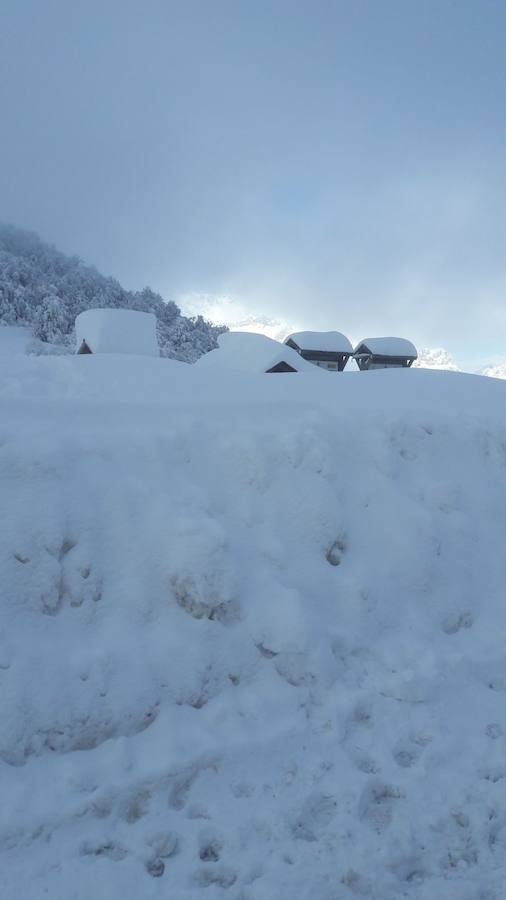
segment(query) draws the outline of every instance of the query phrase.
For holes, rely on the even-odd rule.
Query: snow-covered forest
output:
[[[96,269],[85,264],[76,256],[69,257],[41,240],[36,234],[7,225],[0,224],[0,324],[31,326],[34,338],[33,353],[44,353],[45,344],[73,350],[73,333],[75,318],[81,312],[92,307],[125,308],[155,313],[157,320],[157,329],[161,355],[192,363],[216,345],[216,337],[226,329],[213,325],[200,316],[189,318],[182,315],[178,306],[172,301],[166,301],[148,287],[139,292],[127,291],[115,278],[102,276]]]

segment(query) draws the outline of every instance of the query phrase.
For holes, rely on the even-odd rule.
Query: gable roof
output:
[[[217,370],[233,370],[251,374],[267,372],[280,366],[279,371],[289,371],[282,364],[297,372],[313,372],[318,371],[315,366],[307,362],[293,349],[275,340],[260,334],[248,332],[226,332],[218,337],[218,348],[207,353],[195,363],[196,367]]]
[[[293,373],[297,371],[293,366],[283,360],[266,370],[266,373]]]
[[[290,341],[297,345],[301,350],[328,352],[343,354],[353,354],[353,349],[352,344],[345,335],[337,331],[320,332],[310,331],[302,331],[286,336],[284,343],[286,344]]]
[[[84,342],[92,353],[120,353],[153,356],[159,356],[159,349],[156,334],[156,317],[151,313],[122,309],[102,309],[98,308],[87,310],[78,315],[75,322],[76,340],[76,347],[77,353]]]
[[[395,337],[380,337],[378,338],[370,338],[360,341],[353,353],[368,352],[375,356],[417,358],[417,351],[413,343],[406,339]]]

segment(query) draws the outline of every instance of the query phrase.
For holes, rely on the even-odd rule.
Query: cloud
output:
[[[0,145],[0,192],[3,218],[32,229],[137,289],[148,283],[171,298],[190,294],[230,296],[242,317],[252,314],[307,327],[340,329],[359,338],[365,334],[399,333],[427,346],[444,345],[465,356],[500,353],[506,340],[506,277],[503,260],[506,211],[504,146],[506,131],[501,86],[506,78],[506,61],[502,46],[506,7],[490,4],[485,15],[474,2],[406,4],[403,0],[359,0],[355,3],[232,2],[171,4],[153,0],[148,16],[134,0],[74,5],[58,0],[42,5],[34,0],[6,0],[0,37],[0,83],[2,87],[2,141]]]

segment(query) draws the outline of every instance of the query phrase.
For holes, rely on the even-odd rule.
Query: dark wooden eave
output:
[[[351,355],[351,352],[341,351],[328,351],[308,349],[303,349],[294,341],[291,338],[286,341],[286,345],[297,351],[302,358],[310,362],[319,362],[336,363],[338,370],[342,371]]]
[[[362,349],[363,345],[352,355],[361,370],[366,370],[372,365],[379,365],[387,367],[411,367],[417,356],[412,356],[402,355],[394,356],[390,355],[374,354],[366,349]]]
[[[281,361],[266,371],[266,373],[292,373],[297,372],[297,370],[284,361]]]

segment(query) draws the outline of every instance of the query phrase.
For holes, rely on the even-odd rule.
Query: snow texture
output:
[[[15,327],[17,326],[2,325],[0,322],[0,356],[7,356],[20,354],[23,355],[27,353],[28,346],[31,340],[31,332],[29,328]]]
[[[320,332],[308,331],[304,331],[288,335],[285,339],[285,343],[289,340],[294,341],[300,349],[339,353],[347,353],[351,354],[353,350],[351,343],[345,335],[337,331]]]
[[[388,356],[411,357],[417,357],[417,352],[415,346],[408,340],[397,337],[382,337],[378,338],[371,338],[360,341],[355,349],[357,353],[360,347],[365,346],[373,355]]]
[[[199,369],[208,371],[217,370],[222,370],[229,373],[238,372],[253,374],[264,373],[280,363],[284,362],[291,366],[296,372],[308,372],[313,373],[316,367],[306,361],[292,348],[261,334],[249,332],[226,332],[218,337],[218,349],[212,351],[200,358],[197,363]]]
[[[0,860],[3,900],[398,900],[503,900],[506,871],[506,603],[506,465],[505,382],[455,373],[405,369],[350,374],[339,379],[317,374],[270,378],[147,356],[0,356],[0,569],[1,575],[0,640]]]
[[[121,353],[150,356],[160,356],[156,333],[156,319],[154,314],[122,309],[89,309],[77,316],[75,324],[76,342],[76,351],[84,341],[93,353]]]

